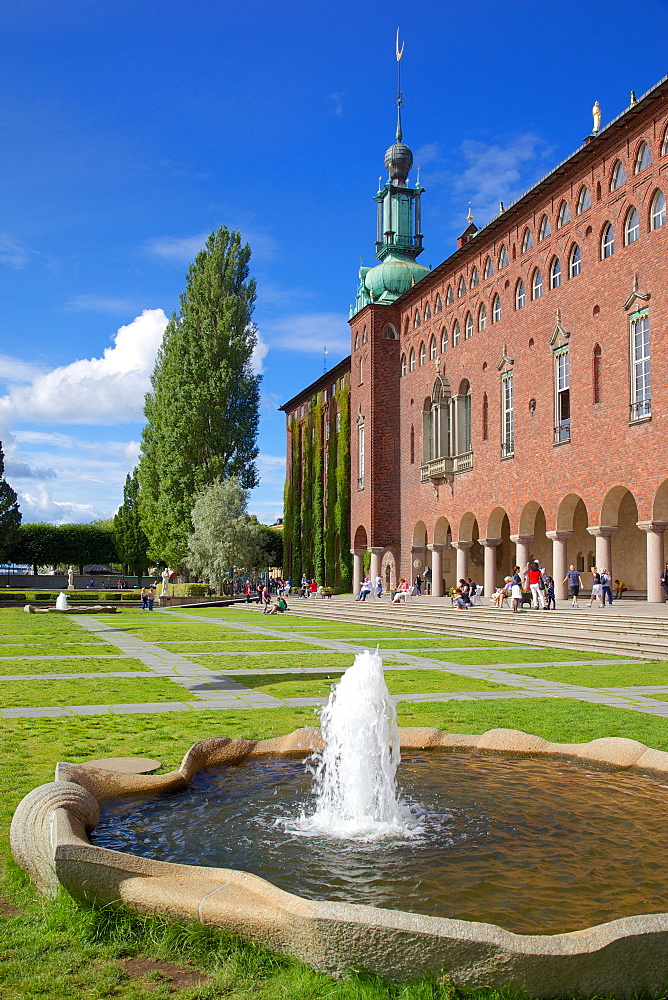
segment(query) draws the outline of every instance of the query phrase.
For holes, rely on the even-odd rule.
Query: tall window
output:
[[[601,402],[601,379],[602,357],[602,351],[600,345],[596,344],[593,351],[592,377],[593,397],[593,403],[597,404]]]
[[[449,385],[444,385],[441,378],[437,377],[432,392],[432,396],[426,399],[423,406],[423,434],[422,438],[423,462],[451,455],[450,432],[451,398]]]
[[[460,326],[458,320],[455,320],[453,327],[452,336],[452,343],[454,347],[460,343],[461,335]]]
[[[424,342],[421,342],[419,350],[419,363],[422,367],[426,362],[426,350]]]
[[[463,297],[466,293],[466,284],[463,276],[461,276],[459,281],[458,290],[458,297]]]
[[[431,314],[432,316],[431,309],[428,301],[425,306],[424,313],[424,318],[425,322],[431,319]]]
[[[452,409],[451,432],[452,445],[451,454],[456,455],[468,454],[471,450],[471,400],[470,385],[466,379],[460,384],[457,396],[452,397]]]
[[[489,406],[487,393],[484,392],[482,404],[482,440],[484,441],[488,440],[489,424]]]
[[[526,302],[526,294],[524,282],[520,279],[517,284],[516,288],[515,297],[515,305],[518,310],[524,307]]]
[[[433,312],[438,313],[442,311],[442,301],[440,295],[441,294],[437,294],[435,302],[435,308]]]
[[[601,239],[601,259],[605,259],[610,257],[615,253],[614,230],[612,223],[608,222],[604,227]]]
[[[436,340],[433,334],[430,341],[429,351],[431,360],[435,360],[437,356],[437,349]]]
[[[508,264],[508,254],[505,245],[503,245],[500,251],[498,264],[499,270]]]
[[[570,210],[567,202],[564,199],[561,203],[558,215],[557,228],[560,228],[571,220]]]
[[[406,375],[407,371],[406,355],[402,353],[401,358],[401,375],[402,377]]]
[[[643,140],[637,154],[634,171],[636,174],[642,171],[652,163],[652,157],[650,149],[647,143]]]
[[[421,325],[421,320],[420,313],[418,309],[415,310],[413,325],[415,329]]]
[[[512,370],[505,372],[502,376],[501,384],[502,390],[502,424],[501,433],[502,439],[501,443],[502,457],[508,457],[514,455],[514,372]]]
[[[359,364],[359,384],[362,384],[364,380],[364,360],[360,357]]]
[[[573,278],[577,276],[581,273],[582,267],[581,251],[578,245],[574,243],[569,256],[569,277]]]
[[[532,297],[534,301],[542,297],[543,291],[543,277],[540,269],[536,268],[533,275],[532,282]]]
[[[499,322],[501,319],[501,302],[500,297],[497,293],[494,297],[492,307],[492,324]]]
[[[410,434],[410,464],[414,464],[415,458],[415,436],[414,427],[415,426],[411,425]]]
[[[523,253],[534,247],[533,237],[530,229],[527,227],[524,232],[522,246],[522,251]]]
[[[613,169],[610,184],[610,190],[613,191],[622,185],[626,180],[626,171],[621,161],[617,160]]]
[[[651,416],[650,348],[649,333],[649,310],[647,309],[632,316],[630,321],[631,333],[631,393],[630,420],[638,420]]]
[[[470,284],[471,290],[479,285],[479,275],[477,267],[474,266],[471,275]]]
[[[447,328],[443,326],[441,336],[441,353],[445,353],[448,348],[448,335]]]
[[[488,256],[486,259],[484,269],[484,280],[492,276],[494,272],[493,265],[491,258]]]
[[[452,304],[454,300],[454,295],[453,290],[451,285],[449,285],[446,294],[446,305]]]
[[[636,208],[632,207],[627,214],[625,224],[624,234],[625,240],[625,245],[629,245],[639,240],[640,230],[639,216]]]
[[[650,229],[655,230],[665,225],[667,217],[666,208],[666,196],[661,190],[657,190],[652,200],[650,208]]]
[[[415,350],[411,349],[410,353],[409,362],[409,367],[411,372],[416,369],[416,357]]]
[[[485,331],[487,324],[487,311],[485,303],[482,303],[479,310],[478,317],[478,328],[479,332]]]
[[[587,186],[583,185],[579,193],[577,205],[577,213],[579,214],[591,207],[591,197]]]
[[[465,339],[470,339],[473,335],[473,319],[470,312],[466,314],[465,325]]]
[[[664,136],[661,148],[660,156],[668,155],[668,128],[667,126]]]
[[[553,289],[560,287],[561,283],[561,265],[559,259],[555,257],[552,261],[550,268],[550,288]]]
[[[568,347],[561,347],[555,354],[555,442],[566,441],[570,439],[570,381],[569,352]]]
[[[539,231],[539,241],[540,241],[551,235],[551,227],[549,219],[545,213],[541,220]]]
[[[364,489],[365,481],[365,433],[364,424],[358,424],[358,489]]]

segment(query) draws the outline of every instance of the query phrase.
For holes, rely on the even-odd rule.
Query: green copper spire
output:
[[[420,198],[424,189],[418,180],[415,188],[408,187],[408,176],[413,164],[413,154],[409,147],[403,143],[401,113],[403,98],[400,87],[400,66],[405,44],[399,48],[399,30],[397,30],[396,51],[398,73],[396,142],[386,150],[384,161],[388,172],[388,179],[383,187],[380,179],[378,191],[374,199],[378,203],[377,219],[376,258],[382,263],[374,268],[361,267],[359,272],[360,282],[351,316],[371,303],[390,304],[428,273],[428,268],[417,263],[416,258],[422,251]]]

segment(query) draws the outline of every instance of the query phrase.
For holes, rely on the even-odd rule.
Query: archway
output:
[[[645,533],[637,527],[638,515],[637,503],[630,490],[622,485],[615,486],[606,494],[601,511],[601,526],[616,526],[617,530],[611,536],[611,565],[605,568],[616,578],[624,581],[628,589],[645,592],[647,588],[647,546]]]
[[[428,565],[431,569],[431,553],[427,548],[427,530],[424,522],[420,520],[416,524],[413,531],[410,565],[410,583],[413,584],[418,576],[423,579],[424,568]]]
[[[470,511],[462,516],[460,523],[458,540],[454,545],[457,550],[456,581],[468,575],[477,576],[476,582],[480,583],[482,578],[484,562],[484,552],[483,547],[478,540],[480,535],[477,517]]]
[[[552,563],[552,548],[550,540],[546,537],[546,521],[543,507],[536,501],[530,501],[524,507],[520,516],[519,527],[519,535],[533,536],[532,541],[528,543],[530,559],[538,561],[541,567],[548,567],[551,571]]]
[[[569,494],[561,500],[557,514],[557,531],[573,532],[566,545],[566,566],[573,565],[580,572],[586,572],[594,559],[594,539],[587,531],[589,521],[586,507],[581,497],[576,494]]]
[[[353,549],[367,549],[367,533],[364,526],[360,525],[356,530],[354,537]]]
[[[487,522],[486,537],[492,539],[500,538],[501,542],[496,547],[495,587],[500,585],[506,576],[511,574],[514,563],[515,548],[510,539],[510,522],[506,511],[501,507],[497,507],[490,514]]]

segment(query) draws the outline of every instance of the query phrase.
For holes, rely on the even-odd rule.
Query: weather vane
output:
[[[400,49],[399,40],[400,28],[397,28],[395,49],[396,53],[397,67],[397,90],[396,101],[398,109],[400,109],[403,103],[403,96],[401,92],[400,67],[402,57],[404,52],[405,42],[402,42]]]

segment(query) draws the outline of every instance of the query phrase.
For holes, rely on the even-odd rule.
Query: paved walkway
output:
[[[186,701],[105,705],[76,705],[64,707],[4,708],[3,719],[108,714],[136,714],[217,709],[237,709],[312,706],[325,704],[325,697],[279,699],[245,686],[241,681],[250,674],[271,677],[295,674],[330,674],[342,672],[338,667],[276,667],[224,670],[211,670],[180,653],[138,638],[99,618],[76,617],[76,624],[144,665],[145,671],[129,671],[4,675],[0,680],[6,682],[127,678],[164,678],[191,695]],[[512,670],[529,666],[526,662],[498,665],[467,665],[431,658],[431,652],[490,650],[489,646],[445,646],[432,649],[416,649],[405,630],[395,638],[406,642],[402,647],[381,651],[388,668],[415,671],[437,671],[508,686],[515,690],[394,694],[395,702],[433,702],[546,698],[572,698],[668,718],[668,686],[609,688],[594,688],[515,674]],[[282,628],[272,628],[270,622],[249,610],[249,623],[165,610],[158,615],[236,630],[241,638],[245,632],[278,642],[286,641],[327,648],[302,651],[310,654],[338,652],[352,655],[375,644],[373,640],[350,641],[298,630],[298,616],[280,619]],[[304,602],[300,611],[316,617],[322,607],[323,623],[335,623],[331,602]],[[0,656],[0,661],[71,660],[90,658],[90,652],[58,656]],[[620,660],[612,655],[596,664],[632,663],[641,661]],[[250,651],[251,655],[281,657],[281,651]],[[244,653],[211,651],[207,656],[238,656]],[[586,666],[593,661],[576,659],[559,663]],[[495,646],[496,649],[530,649],[534,646]],[[96,659],[118,659],[118,654],[97,654]],[[667,703],[646,696],[666,693]],[[188,641],[165,640],[170,645],[189,645]],[[215,640],[192,640],[199,647]],[[299,655],[299,651],[284,650],[285,655]],[[424,603],[434,604],[436,599],[424,598]]]

